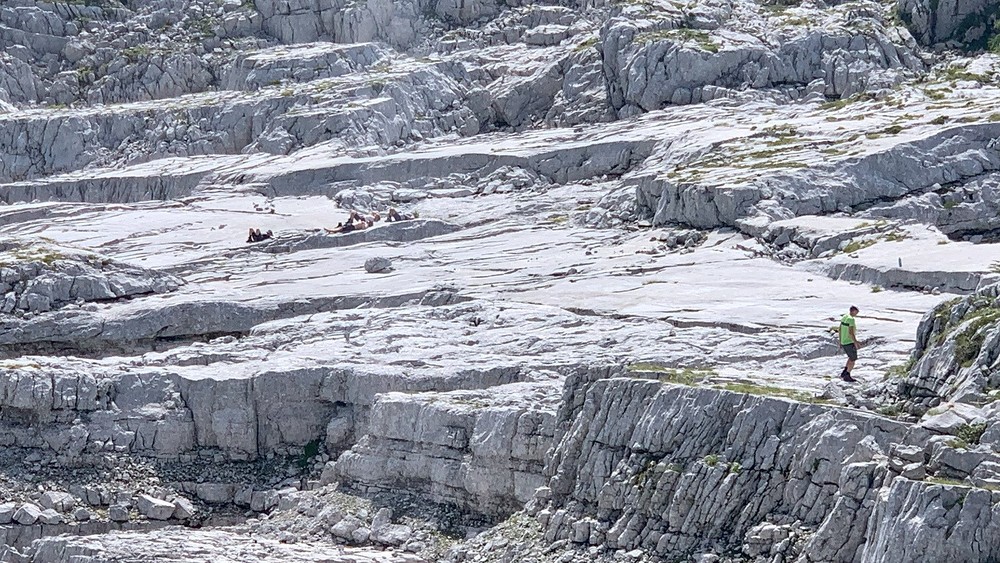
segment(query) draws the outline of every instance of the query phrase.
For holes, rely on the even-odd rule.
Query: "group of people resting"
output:
[[[352,210],[346,223],[339,223],[335,228],[325,228],[326,232],[333,234],[346,233],[367,229],[383,218],[377,211],[368,216]],[[386,217],[386,222],[403,221],[415,218],[417,214],[401,214],[394,208],[390,208]]]
[[[334,228],[326,228],[325,231],[332,234],[345,233],[362,230],[370,227],[382,220],[382,216],[377,212],[372,212],[372,215],[366,216],[358,212],[351,210],[349,218],[346,223],[340,223]],[[247,243],[254,243],[273,238],[274,236],[271,230],[263,232],[260,229],[250,228]],[[386,217],[386,222],[394,222],[414,219],[417,215],[416,213],[408,214],[400,213],[394,208],[390,208]]]

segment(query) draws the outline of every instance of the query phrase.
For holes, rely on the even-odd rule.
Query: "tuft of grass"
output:
[[[886,369],[883,379],[890,379],[897,378],[895,379],[906,377],[912,369],[916,363],[915,358],[910,358],[906,363],[893,365]]]
[[[583,52],[589,49],[593,48],[597,46],[599,42],[599,38],[595,36],[587,39],[582,42],[575,47],[574,50],[576,53]]]
[[[728,469],[728,473],[739,474],[742,470],[742,465],[738,462],[734,461],[729,464]]]
[[[148,46],[142,45],[127,48],[122,51],[122,55],[126,57],[131,63],[134,63],[149,56],[151,52]]]
[[[956,433],[958,439],[970,444],[979,444],[981,438],[987,427],[987,423],[979,423],[975,424],[965,424],[959,427]]]
[[[902,414],[902,409],[899,404],[894,403],[892,404],[883,406],[878,408],[877,411],[881,415],[889,417],[896,417]]]
[[[963,368],[970,367],[980,352],[987,332],[986,328],[1000,320],[1000,308],[986,307],[975,312],[965,328],[955,337],[954,346],[954,354],[955,358]]]
[[[885,290],[879,285],[875,285],[871,287],[871,292],[874,293],[879,293]]]
[[[710,467],[714,467],[718,464],[720,460],[720,456],[713,454],[709,454],[703,458],[703,462]]]
[[[693,43],[703,50],[713,53],[719,52],[719,45],[715,43],[711,37],[706,31],[687,28],[674,29],[645,32],[636,35],[634,41],[638,43],[665,41],[671,41],[685,43]]]
[[[853,240],[844,247],[843,253],[850,254],[871,246],[875,244],[877,240],[871,239],[865,240]]]
[[[972,487],[967,483],[958,479],[943,477],[936,477],[930,477],[925,481],[935,484],[949,486],[953,486]]]
[[[941,125],[945,124],[948,120],[947,116],[942,115],[933,119],[930,123],[936,125]]]

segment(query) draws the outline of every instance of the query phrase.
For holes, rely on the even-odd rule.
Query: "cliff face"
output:
[[[546,468],[549,485],[537,493],[530,509],[544,529],[545,541],[565,539],[581,545],[602,545],[625,550],[639,549],[667,560],[680,560],[698,553],[735,554],[754,560],[874,562],[930,560],[990,561],[998,556],[997,545],[977,539],[996,536],[1000,529],[999,494],[992,490],[919,481],[898,463],[925,457],[928,430],[861,412],[766,397],[684,387],[631,379],[610,379],[585,383],[573,380],[574,395],[584,396],[578,407],[563,407],[558,420],[562,430]]]

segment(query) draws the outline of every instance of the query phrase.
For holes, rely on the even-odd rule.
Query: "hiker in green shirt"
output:
[[[849,314],[845,314],[842,318],[840,324],[840,343],[848,358],[845,368],[840,375],[841,379],[847,382],[852,383],[857,381],[851,376],[851,372],[857,359],[857,350],[860,346],[856,336],[856,327],[855,316],[859,313],[859,309],[852,305],[849,310]]]

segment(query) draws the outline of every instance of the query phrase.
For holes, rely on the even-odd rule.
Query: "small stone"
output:
[[[367,273],[381,273],[390,271],[392,268],[392,263],[388,258],[380,257],[375,257],[367,259],[364,266]]]
[[[80,522],[84,522],[89,521],[92,517],[91,512],[87,509],[83,507],[79,507],[74,511],[73,515],[76,521]]]

